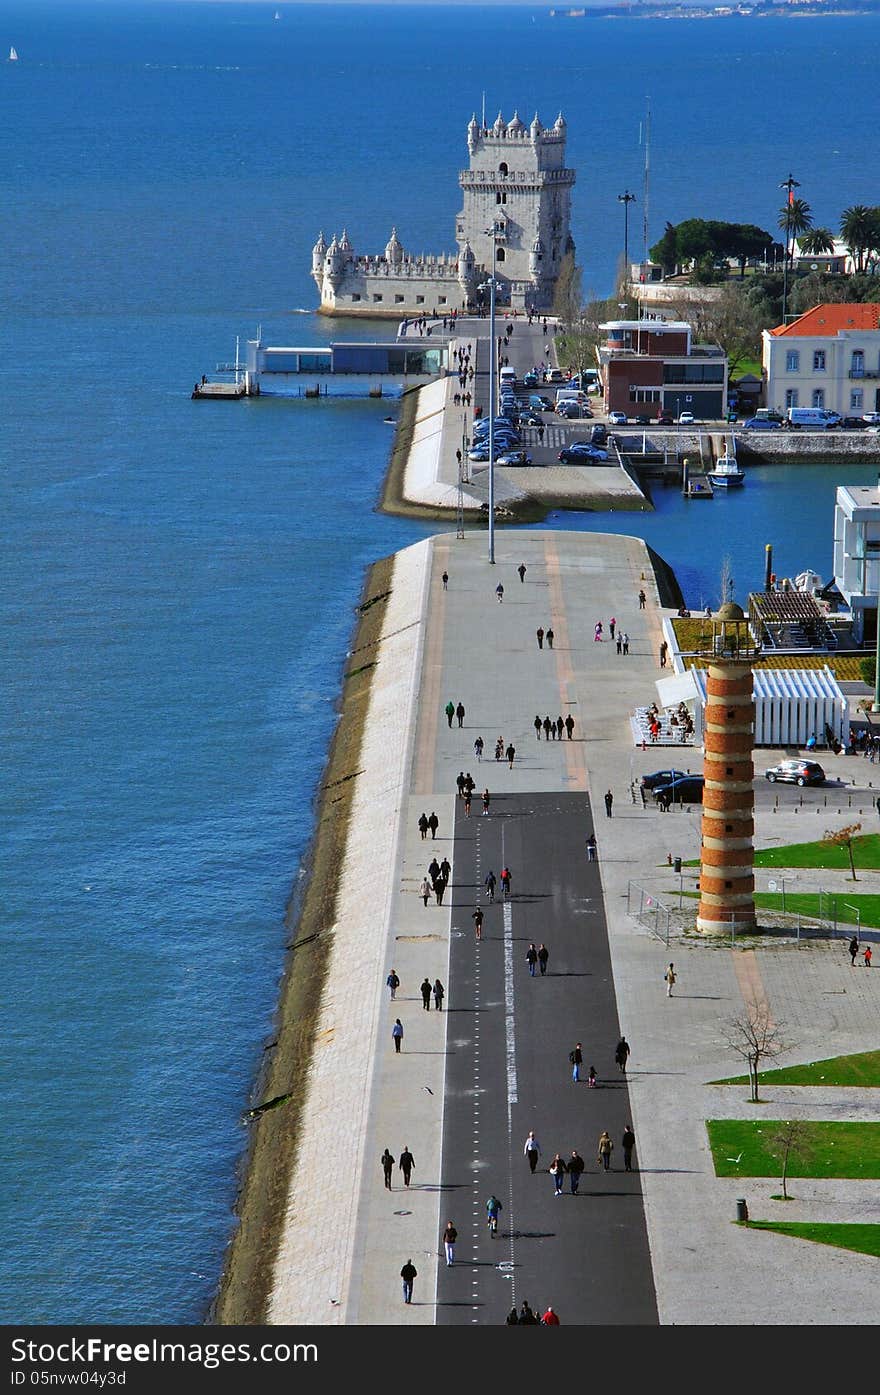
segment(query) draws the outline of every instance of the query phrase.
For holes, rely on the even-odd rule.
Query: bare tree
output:
[[[784,1200],[790,1199],[787,1190],[787,1181],[789,1162],[792,1156],[805,1160],[812,1153],[813,1136],[807,1123],[801,1120],[782,1121],[763,1139],[769,1152],[782,1164],[782,1195]]]
[[[856,836],[862,828],[861,822],[856,824],[844,827],[836,831],[826,830],[822,840],[827,846],[846,847],[849,858],[852,877],[854,881],[858,880],[854,864],[853,844]]]
[[[732,564],[730,554],[725,554],[722,559],[720,573],[720,591],[719,608],[733,599],[734,583],[732,572]]]
[[[759,1102],[759,1073],[763,1061],[771,1059],[788,1047],[781,1034],[783,1024],[774,1022],[771,1018],[769,1004],[764,1000],[754,999],[747,1003],[743,1012],[729,1021],[724,1028],[724,1036],[728,1046],[747,1063],[752,1102]]]

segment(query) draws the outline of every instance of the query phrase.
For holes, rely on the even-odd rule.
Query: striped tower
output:
[[[713,629],[713,655],[708,667],[704,743],[704,778],[700,894],[697,929],[709,933],[730,933],[732,927],[743,932],[756,927],[754,896],[754,820],[753,759],[754,717],[752,660],[755,650],[741,608],[730,601],[719,609]]]

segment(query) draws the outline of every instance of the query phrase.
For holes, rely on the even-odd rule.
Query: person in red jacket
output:
[[[541,1319],[541,1324],[549,1326],[552,1325],[560,1325],[560,1320],[553,1310],[552,1306],[548,1306],[547,1310],[543,1315]]]

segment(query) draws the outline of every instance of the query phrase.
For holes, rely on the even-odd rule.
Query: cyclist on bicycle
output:
[[[501,872],[501,882],[503,899],[510,899],[511,875],[509,869],[506,865]]]
[[[500,1211],[503,1207],[499,1200],[492,1194],[486,1203],[487,1219],[490,1234],[494,1237],[497,1233],[498,1216]]]
[[[495,895],[496,879],[494,872],[490,869],[485,881],[485,885],[489,901],[494,902]]]

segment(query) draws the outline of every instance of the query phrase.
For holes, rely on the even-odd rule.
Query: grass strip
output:
[[[849,856],[845,847],[829,845],[821,841],[813,841],[755,851],[755,867],[815,868],[825,870],[850,870]],[[853,858],[857,870],[880,870],[880,834],[869,834],[853,838]]]
[[[874,1088],[880,1086],[880,1051],[875,1050],[760,1072],[760,1084],[775,1084],[805,1086],[832,1086],[848,1088]],[[748,1077],[744,1075],[708,1082],[717,1085],[749,1085]]]
[[[880,1177],[880,1123],[810,1121],[807,1125],[806,1145],[800,1152],[789,1155],[788,1177],[859,1179],[875,1179]],[[734,1120],[707,1120],[707,1128],[716,1174],[720,1177],[781,1177],[781,1163],[772,1151],[771,1134],[782,1125],[780,1120]]]
[[[748,1228],[766,1230],[880,1258],[880,1225],[873,1224],[779,1222],[762,1220],[749,1222]]]
[[[837,894],[830,899],[836,903],[837,922],[848,926],[857,924],[856,909],[860,916],[860,923],[863,928],[880,928],[880,894],[855,895]],[[818,893],[797,893],[785,891],[785,914],[796,915],[811,919],[820,919],[820,897]],[[782,892],[759,892],[754,895],[755,906],[780,913],[784,910]],[[828,898],[826,897],[821,907],[824,919],[828,919]]]

